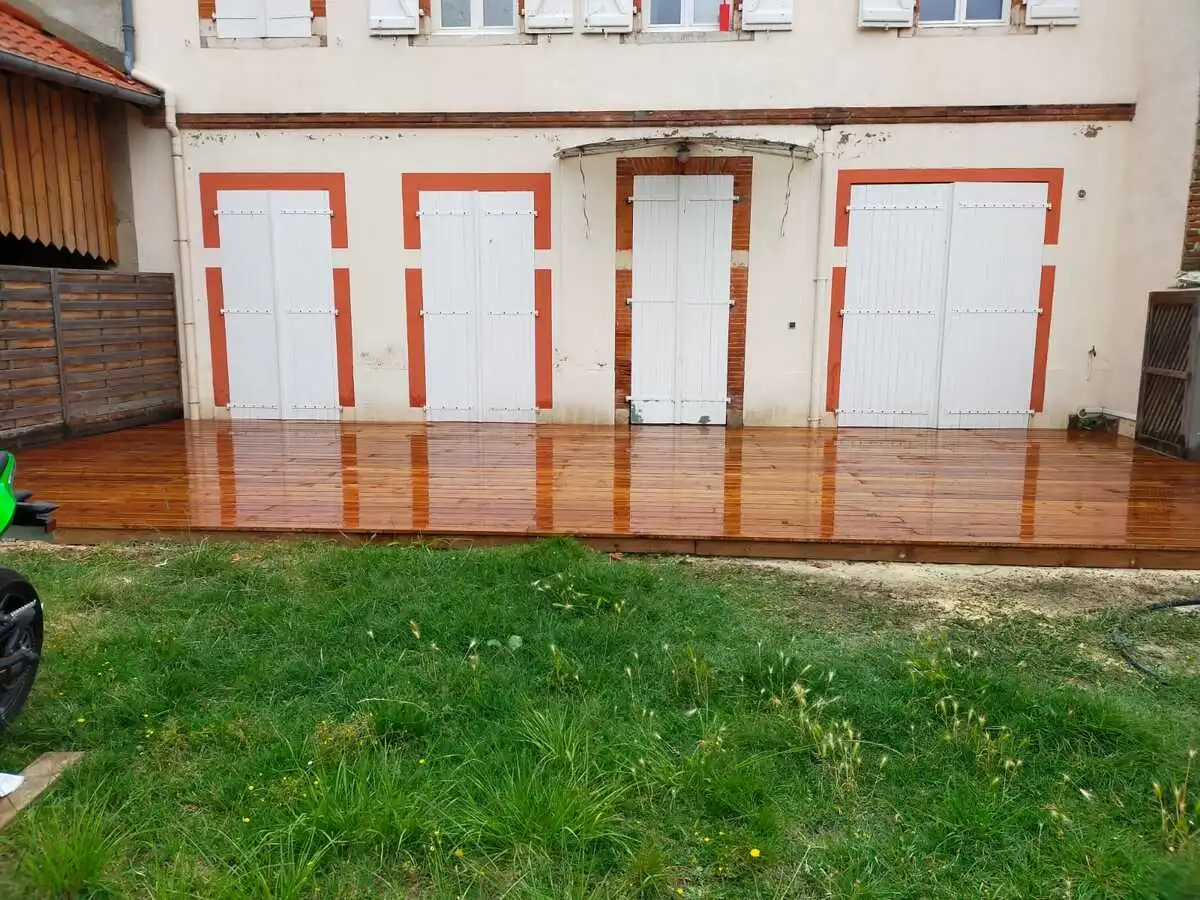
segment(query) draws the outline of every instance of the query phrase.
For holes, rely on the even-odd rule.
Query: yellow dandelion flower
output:
[[[86,723],[86,718],[81,716],[76,719],[77,723],[82,724]]]
[[[685,894],[684,888],[678,886],[675,890],[676,894],[681,895]]]
[[[420,760],[419,758],[419,764],[422,765],[426,765],[427,761],[425,758],[421,758]]]
[[[243,817],[243,821],[244,823],[248,823],[252,820],[248,817]]]
[[[462,859],[465,855],[464,851],[460,848],[455,850],[454,854],[457,858]]]
[[[750,856],[753,858],[758,858],[761,856],[761,852],[759,848],[752,848],[750,851]]]

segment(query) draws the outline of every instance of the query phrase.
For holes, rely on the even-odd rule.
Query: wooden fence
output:
[[[0,446],[11,449],[25,445],[182,417],[182,403],[173,276],[158,274],[128,274],[77,270],[0,267]]]

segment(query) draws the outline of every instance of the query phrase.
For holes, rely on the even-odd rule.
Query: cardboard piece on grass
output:
[[[22,774],[23,783],[13,792],[0,798],[0,829],[4,828],[27,806],[55,782],[65,769],[81,760],[84,754],[80,752],[50,752],[42,755],[26,768]]]

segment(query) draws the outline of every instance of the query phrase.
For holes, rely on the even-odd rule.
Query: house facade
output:
[[[130,112],[126,122],[139,265],[179,274],[189,415],[212,418],[984,428],[1062,427],[1082,407],[1133,419],[1136,406],[1147,292],[1170,286],[1180,268],[1200,92],[1200,5],[1190,0],[930,0],[656,0],[134,0],[135,74],[167,95],[166,115]]]

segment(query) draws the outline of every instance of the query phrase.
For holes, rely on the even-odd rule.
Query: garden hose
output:
[[[1136,658],[1131,648],[1127,636],[1115,625],[1110,632],[1110,639],[1120,655],[1132,668],[1151,679],[1161,683],[1165,680],[1159,673]],[[1154,603],[1141,608],[1134,614],[1137,615],[1157,611],[1196,606],[1200,606],[1200,596],[1189,598],[1178,599]]]

